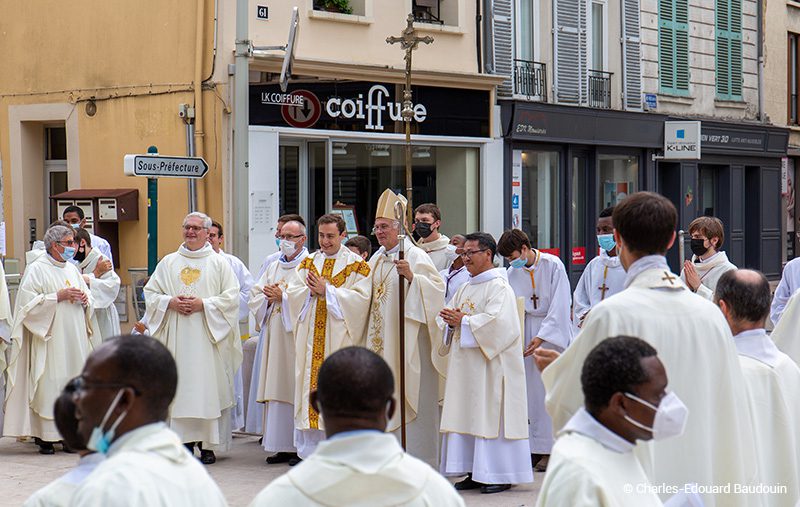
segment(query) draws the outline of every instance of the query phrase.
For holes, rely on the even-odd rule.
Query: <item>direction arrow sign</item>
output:
[[[203,178],[208,171],[209,167],[207,163],[203,158],[195,157],[178,157],[155,155],[143,155],[129,154],[124,156],[124,174],[130,176],[140,176],[152,178],[168,177],[183,178]]]

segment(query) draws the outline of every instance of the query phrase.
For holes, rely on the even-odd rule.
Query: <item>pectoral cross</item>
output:
[[[665,281],[669,281],[670,285],[674,285],[674,283],[673,283],[676,278],[669,273],[669,272],[666,271],[664,272],[665,276],[660,280]]]
[[[530,298],[533,303],[533,305],[534,309],[538,309],[538,303],[539,299],[537,295],[534,293]]]
[[[604,281],[602,286],[598,287],[598,291],[599,289],[601,292],[601,300],[604,300],[605,294],[609,289],[606,285]]]

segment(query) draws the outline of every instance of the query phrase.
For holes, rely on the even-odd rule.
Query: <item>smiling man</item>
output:
[[[201,460],[205,465],[216,462],[215,450],[228,450],[231,444],[231,410],[234,405],[234,376],[242,361],[242,350],[239,335],[239,284],[229,263],[223,256],[216,254],[207,240],[211,226],[211,219],[203,213],[194,212],[186,216],[183,223],[183,243],[176,252],[165,256],[159,263],[144,290],[147,308],[145,316],[152,336],[162,342],[175,357],[178,366],[179,380],[176,398],[171,408],[169,424],[191,451],[197,442],[201,451]]]

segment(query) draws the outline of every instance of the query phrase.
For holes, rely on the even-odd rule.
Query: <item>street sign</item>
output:
[[[157,155],[145,155],[129,154],[124,156],[124,174],[128,176],[139,176],[151,178],[171,177],[178,178],[203,178],[208,171],[209,167],[204,158],[194,157],[177,157]]]
[[[288,94],[293,97],[302,97],[302,101],[301,105],[293,105],[285,104],[281,106],[281,113],[284,120],[290,125],[296,128],[311,128],[319,120],[322,110],[322,106],[319,100],[315,94],[307,90],[297,90]],[[293,99],[292,103],[297,103]]]

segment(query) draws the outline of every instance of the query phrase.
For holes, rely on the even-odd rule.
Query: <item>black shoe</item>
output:
[[[63,452],[70,454],[73,454],[78,452],[69,447],[67,443],[63,441],[61,441],[62,447]]]
[[[194,442],[190,442],[188,443],[184,443],[184,445],[190,454],[194,455],[194,450],[195,444]]]
[[[480,490],[481,494],[492,494],[501,492],[507,490],[511,488],[511,484],[489,484],[480,486]]]
[[[207,465],[214,464],[216,461],[215,452],[208,450],[201,450],[200,461],[202,464]]]
[[[289,466],[293,467],[302,462],[303,461],[300,457],[295,454],[290,458],[289,458],[287,462]]]
[[[460,491],[469,490],[480,488],[482,488],[484,485],[480,483],[473,480],[471,473],[465,479],[461,481],[454,484],[455,489]]]
[[[279,452],[275,454],[266,458],[266,464],[276,464],[287,463],[293,458],[297,458],[296,453],[283,452]]]
[[[45,455],[53,455],[55,452],[53,442],[49,442],[41,440],[40,438],[36,437],[34,440],[39,447],[39,453]]]
[[[258,444],[261,445],[263,445],[263,437],[260,437],[258,440]]]

